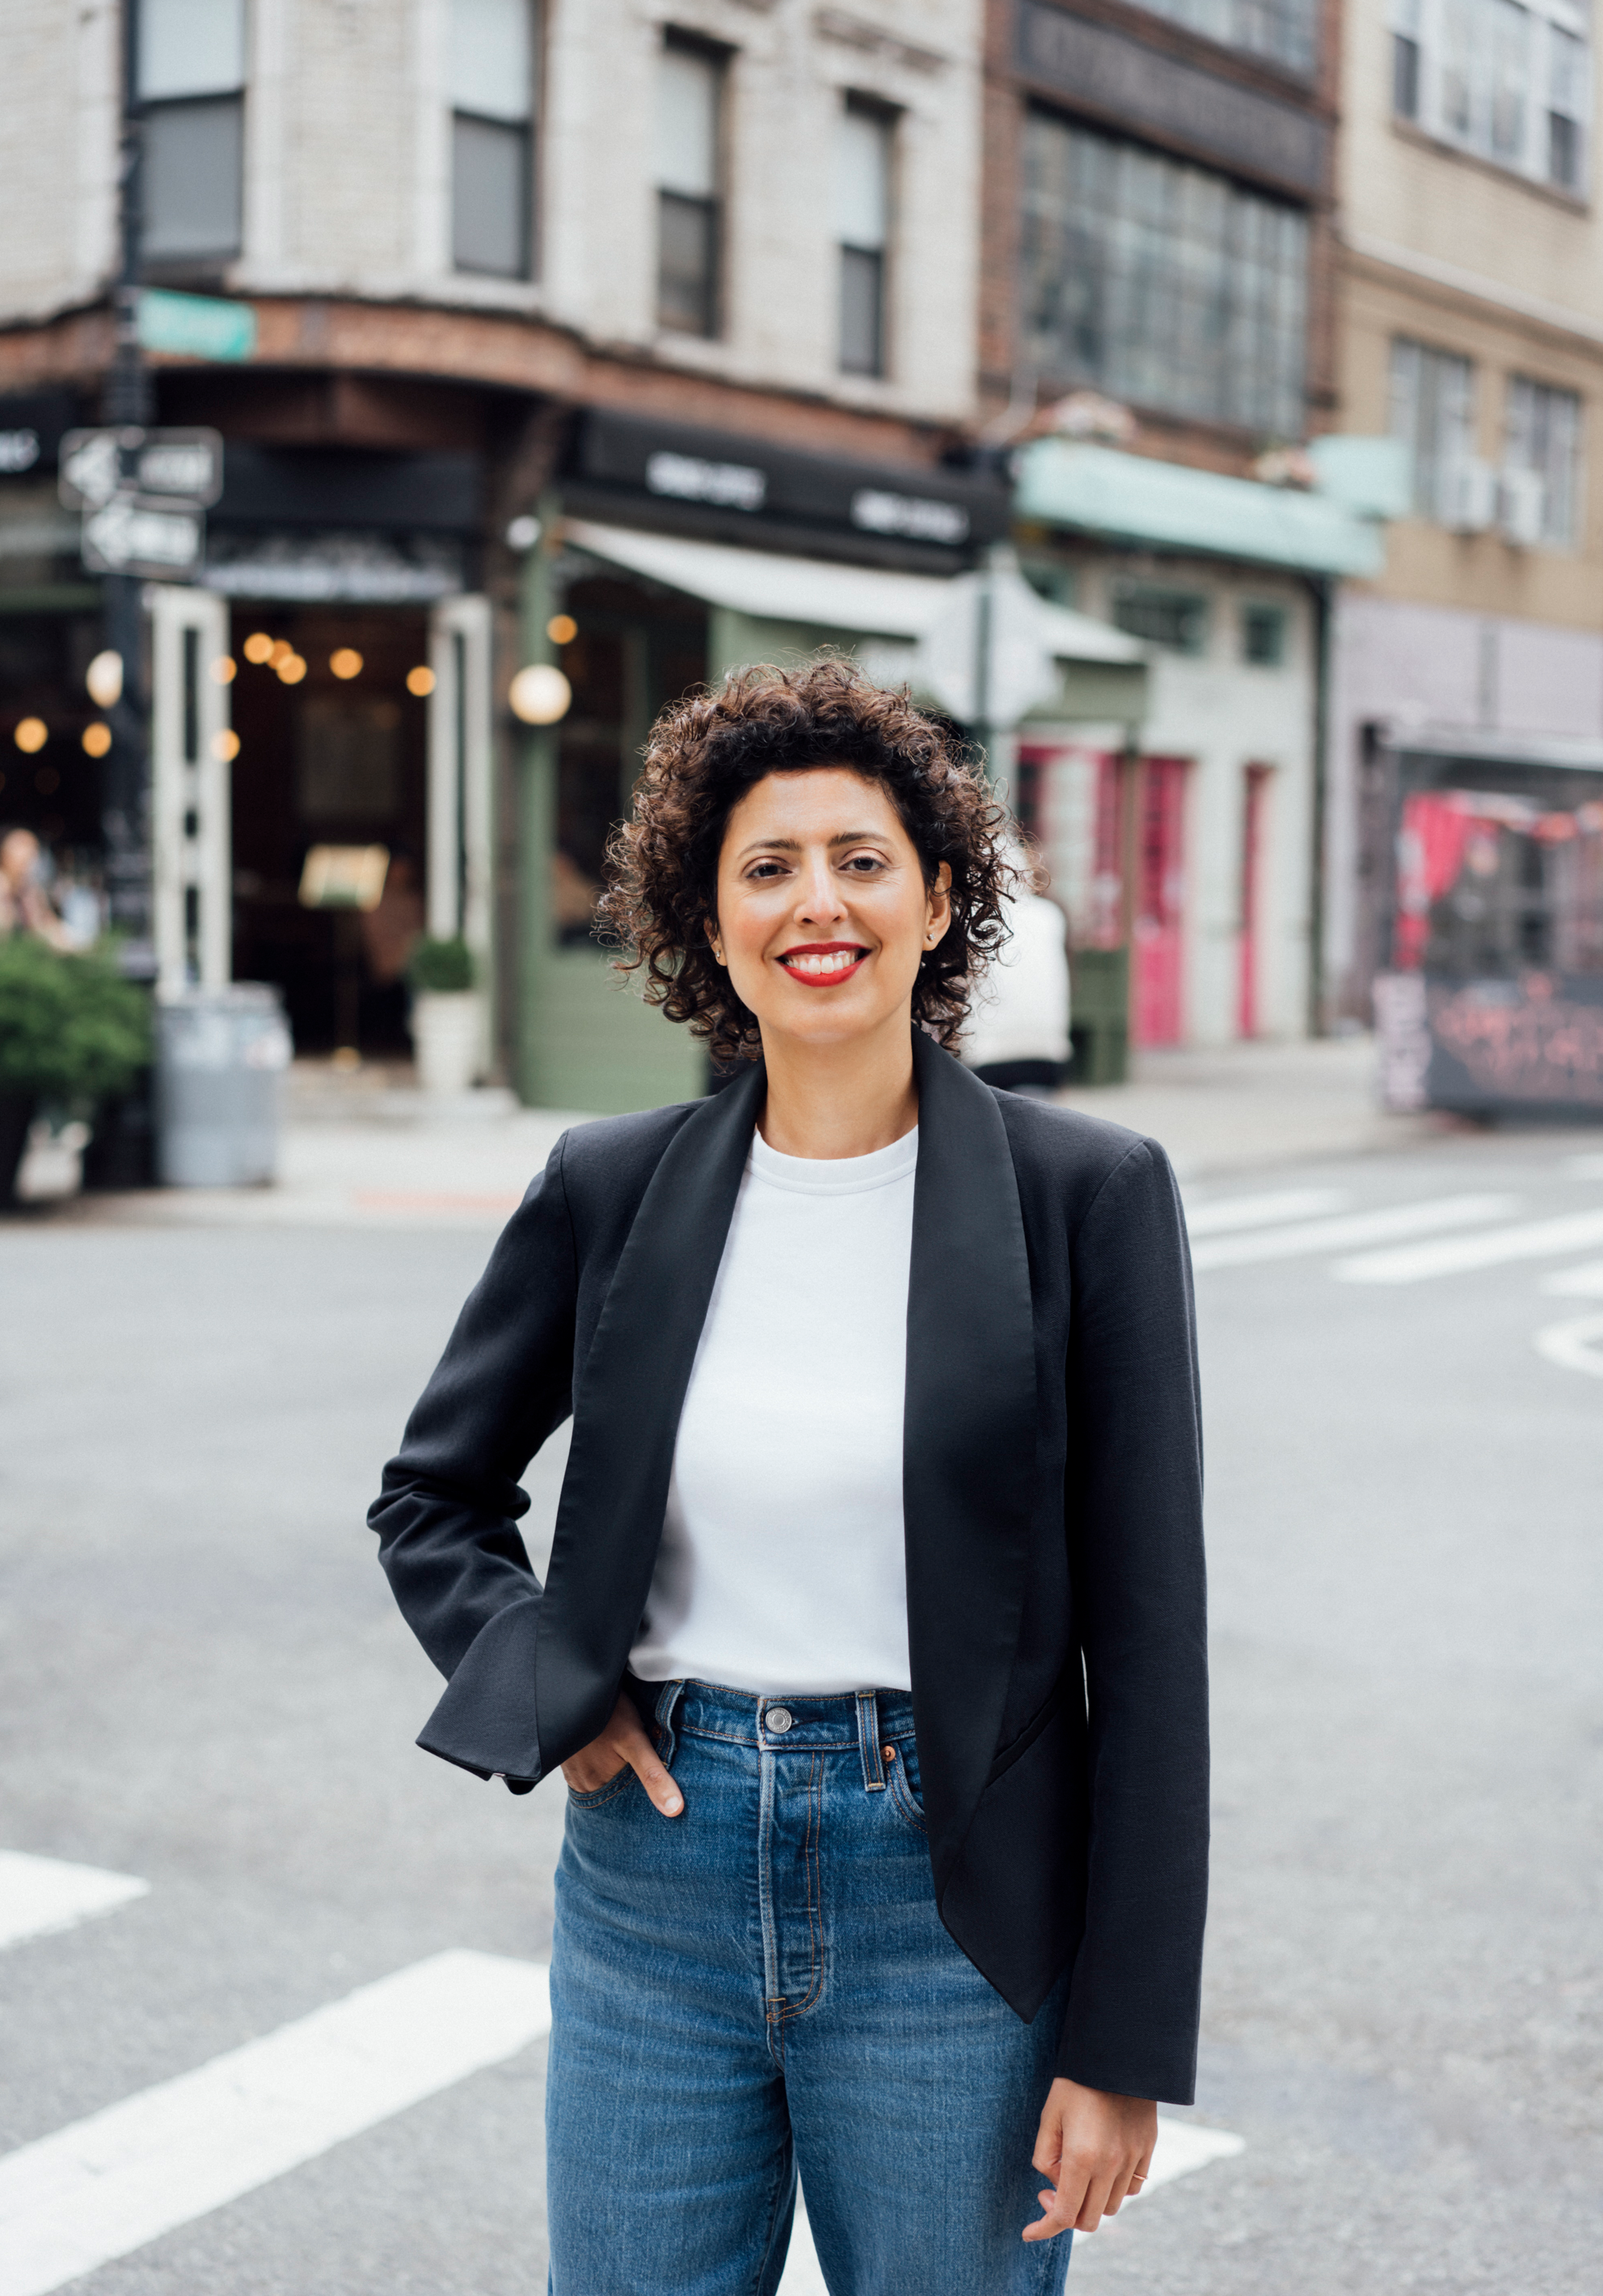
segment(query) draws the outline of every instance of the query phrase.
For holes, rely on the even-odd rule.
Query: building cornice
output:
[[[1563,306],[1528,294],[1460,266],[1441,260],[1377,236],[1347,228],[1337,234],[1344,253],[1376,271],[1401,274],[1411,283],[1435,288],[1446,300],[1476,305],[1541,327],[1558,336],[1595,346],[1603,346],[1603,321],[1591,320]]]

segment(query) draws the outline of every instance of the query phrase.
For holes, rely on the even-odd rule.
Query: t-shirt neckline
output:
[[[802,1193],[817,1194],[844,1194],[879,1187],[908,1177],[917,1167],[918,1131],[917,1127],[890,1145],[862,1156],[840,1159],[815,1159],[793,1157],[773,1149],[754,1129],[749,1162],[751,1173],[769,1184]]]

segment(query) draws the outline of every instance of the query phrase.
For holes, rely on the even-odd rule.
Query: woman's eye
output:
[[[879,857],[872,855],[852,856],[846,865],[847,869],[853,873],[866,874],[877,873],[884,865]]]
[[[776,861],[763,861],[753,865],[748,873],[749,880],[757,882],[767,881],[782,873],[781,865]]]

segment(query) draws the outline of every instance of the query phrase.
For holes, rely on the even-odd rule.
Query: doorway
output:
[[[1250,764],[1244,768],[1243,783],[1240,929],[1238,948],[1237,1035],[1244,1039],[1258,1036],[1262,1021],[1259,973],[1261,953],[1261,918],[1263,837],[1270,767]]]
[[[231,637],[233,727],[239,740],[232,774],[235,978],[275,982],[283,991],[298,1051],[317,1053],[348,1047],[370,1057],[409,1057],[405,959],[424,920],[427,892],[429,699],[434,685],[427,613],[411,610],[333,605],[297,608],[243,603],[234,606]],[[303,906],[300,895],[306,857],[313,845],[384,846],[391,857],[382,900],[371,913]]]
[[[1180,1043],[1183,1033],[1184,914],[1185,890],[1184,817],[1188,761],[1181,758],[1148,757],[1142,758],[1134,873],[1132,1032],[1136,1046],[1151,1047]]]

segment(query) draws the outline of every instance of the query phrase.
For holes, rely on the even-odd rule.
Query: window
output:
[[[849,97],[838,121],[835,167],[836,226],[840,254],[839,365],[844,373],[878,376],[885,372],[886,262],[891,217],[892,122],[884,112]]]
[[[243,114],[245,70],[244,0],[144,0],[138,17],[137,90],[142,119],[140,192],[143,258],[147,266],[169,269],[214,266],[237,254],[242,244]]]
[[[529,0],[450,0],[450,91],[452,105],[452,260],[457,271],[514,279],[529,277],[531,269],[532,146],[535,26]]]
[[[1399,337],[1393,341],[1391,369],[1391,432],[1408,445],[1411,450],[1413,507],[1419,515],[1455,526],[1468,522],[1464,497],[1468,474],[1478,467],[1474,461],[1474,375],[1469,359]]]
[[[1268,668],[1281,666],[1285,659],[1287,616],[1282,607],[1261,603],[1245,603],[1240,611],[1241,657],[1246,664]]]
[[[1530,536],[1550,546],[1567,547],[1574,543],[1578,524],[1581,423],[1581,402],[1577,393],[1516,376],[1509,378],[1505,425],[1504,469],[1506,491],[1517,490],[1521,476],[1535,491],[1536,508]]]
[[[1123,401],[1291,439],[1303,437],[1308,226],[1302,211],[1241,190],[1224,177],[1037,112],[1026,127],[1023,262],[1027,353],[1040,373],[1055,381],[1086,383]]]
[[[723,68],[718,55],[669,37],[660,57],[656,125],[656,179],[658,186],[658,323],[664,329],[709,338],[719,333],[721,219],[719,193],[720,125]]]
[[[1517,173],[1576,193],[1582,191],[1591,74],[1589,17],[1582,0],[1392,0],[1392,94],[1393,114]]]
[[[1113,620],[1117,627],[1134,636],[1183,654],[1196,656],[1206,652],[1208,631],[1208,601],[1204,594],[1148,586],[1122,588],[1113,596]]]
[[[1220,43],[1265,58],[1306,77],[1316,69],[1319,0],[1136,0],[1138,4]]]

